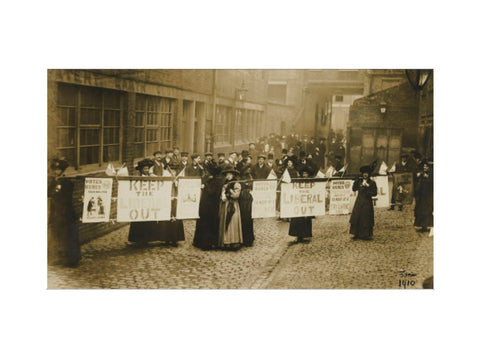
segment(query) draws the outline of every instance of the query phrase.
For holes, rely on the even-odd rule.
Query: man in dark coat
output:
[[[354,234],[353,239],[372,240],[374,221],[374,210],[372,198],[377,195],[377,187],[375,181],[371,180],[370,175],[372,169],[370,165],[360,167],[361,176],[356,179],[353,185],[353,191],[358,191],[358,193],[350,219],[350,234]]]
[[[274,159],[274,155],[270,153],[267,156],[267,160],[265,164],[265,165],[267,169],[269,175],[272,171],[272,169],[276,176],[277,172],[277,168],[278,169]],[[267,176],[268,178],[268,175]]]
[[[177,164],[174,162],[173,157],[173,150],[171,149],[167,149],[165,152],[165,156],[162,160],[163,165],[164,169],[165,170],[169,171],[171,175],[175,175],[178,168]]]
[[[202,178],[204,175],[204,169],[200,164],[201,156],[197,153],[196,153],[191,156],[192,162],[186,169],[185,172],[185,176],[200,177]]]
[[[213,155],[211,152],[207,152],[206,154],[205,152],[205,158],[203,166],[205,171],[204,175],[211,177],[215,176],[217,174],[218,166],[214,159],[213,160]]]
[[[414,212],[415,216],[414,226],[421,227],[420,232],[426,232],[428,227],[433,227],[433,175],[432,171],[433,163],[430,163],[426,160],[422,161],[423,169],[421,173],[417,173],[416,177],[415,194],[416,199],[415,202],[415,208]]]
[[[183,170],[189,165],[188,162],[188,152],[181,152],[181,159],[179,165],[179,173]]]
[[[150,169],[150,174],[152,174],[156,176],[163,176],[164,164],[163,162],[164,156],[161,151],[157,151],[153,154],[154,156],[153,165]]]
[[[237,163],[236,168],[240,173],[244,170],[243,169],[247,164],[249,153],[247,150],[243,150],[241,153],[241,160]]]
[[[252,171],[252,175],[253,179],[266,179],[271,171],[271,167],[270,170],[265,163],[265,159],[266,159],[265,155],[261,154],[259,154],[257,160],[258,160],[257,164],[253,166]]]
[[[76,266],[79,262],[81,258],[81,253],[77,223],[77,217],[73,205],[73,198],[74,182],[69,178],[61,177],[69,164],[64,160],[54,159],[51,164],[52,176],[49,177],[48,194],[48,204],[49,209],[48,216],[48,263],[53,265],[58,264],[68,266]]]

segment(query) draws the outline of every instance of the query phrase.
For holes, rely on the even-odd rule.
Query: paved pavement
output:
[[[254,246],[236,251],[202,251],[192,246],[195,221],[184,221],[186,242],[181,242],[178,247],[170,247],[159,243],[143,248],[127,247],[128,225],[82,246],[83,257],[78,267],[72,268],[51,265],[48,269],[48,289],[280,289],[297,289],[320,288],[354,289],[373,288],[377,289],[422,288],[423,279],[433,275],[433,238],[426,233],[417,233],[413,226],[413,207],[407,206],[402,212],[376,208],[375,215],[374,241],[355,241],[350,238],[348,220],[350,215],[317,217],[313,222],[314,236],[308,244],[293,244],[296,238],[288,236],[289,223],[278,221],[274,218],[255,220],[256,240]]]

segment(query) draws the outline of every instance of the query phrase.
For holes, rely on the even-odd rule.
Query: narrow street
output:
[[[175,247],[152,243],[147,248],[137,248],[126,245],[129,226],[120,229],[81,246],[83,257],[77,268],[50,266],[48,272],[48,289],[55,289],[312,289],[396,289],[400,288],[415,289],[422,288],[422,282],[433,274],[433,238],[426,233],[417,233],[413,226],[413,206],[406,206],[402,212],[375,208],[376,221],[373,241],[353,241],[349,234],[349,215],[316,217],[313,221],[313,237],[309,243],[293,244],[295,238],[288,235],[289,223],[272,218],[255,220],[256,239],[254,246],[236,251],[202,251],[192,246],[195,221],[185,221],[185,231],[186,241]]]

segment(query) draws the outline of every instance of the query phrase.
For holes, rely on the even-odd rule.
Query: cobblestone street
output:
[[[271,219],[255,219],[256,240],[254,246],[236,251],[202,251],[192,246],[195,221],[185,221],[185,241],[174,247],[152,243],[146,249],[127,246],[128,225],[82,246],[83,259],[77,268],[50,266],[48,270],[48,288],[53,289],[170,289],[179,288],[262,289],[349,288],[360,289],[364,288],[391,289],[399,288],[399,280],[415,282],[406,288],[421,288],[424,279],[433,275],[433,238],[426,233],[417,233],[413,226],[413,207],[407,207],[401,212],[393,212],[383,208],[376,208],[376,222],[373,241],[355,241],[350,238],[348,220],[350,215],[317,217],[313,222],[314,236],[308,244],[292,244],[296,238],[288,236],[289,223]],[[406,278],[401,276],[400,270],[416,275]]]

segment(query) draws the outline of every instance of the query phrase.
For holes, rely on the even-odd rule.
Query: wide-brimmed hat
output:
[[[240,172],[237,170],[232,166],[227,166],[221,171],[222,175],[225,175],[230,172],[231,173],[235,174],[236,175],[240,175]]]
[[[306,173],[310,176],[312,176],[313,172],[312,168],[310,166],[304,165],[303,166],[299,168],[298,173],[299,171],[299,173],[301,177],[303,172],[308,172]]]
[[[372,170],[372,167],[369,165],[365,165],[360,167],[360,173],[366,173],[371,174]]]
[[[69,167],[68,161],[56,158],[52,160],[51,164],[51,168],[52,170],[59,169],[63,172],[64,171]]]
[[[154,166],[154,162],[150,159],[144,159],[140,161],[139,161],[136,166],[135,169],[140,171],[142,168],[142,167],[146,166],[150,167]]]

